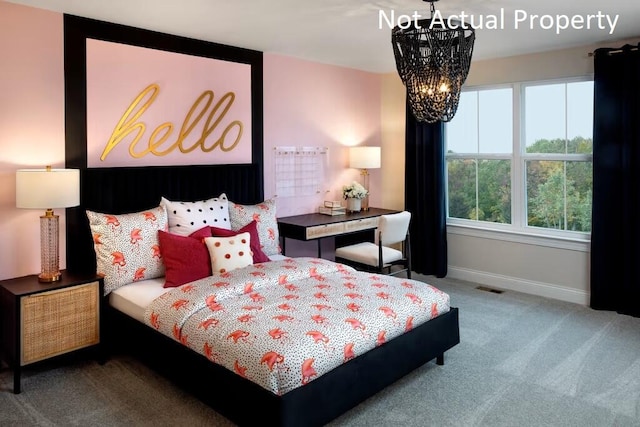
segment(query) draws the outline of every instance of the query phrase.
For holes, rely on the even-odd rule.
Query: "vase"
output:
[[[352,212],[360,212],[361,208],[361,199],[353,198],[348,198],[347,201],[347,211]]]

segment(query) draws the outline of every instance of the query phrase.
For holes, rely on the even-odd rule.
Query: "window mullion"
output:
[[[524,138],[524,109],[522,106],[522,98],[521,93],[523,89],[521,85],[517,83],[513,87],[513,134],[512,157],[512,172],[511,176],[512,188],[512,225],[519,228],[526,226],[526,211],[525,207],[526,197],[526,185],[523,154]]]
[[[477,222],[480,218],[479,217],[479,196],[480,198],[479,189],[479,158],[478,158],[480,151],[480,133],[481,129],[480,112],[480,93],[479,91],[476,100],[476,117],[477,117],[476,121],[477,125],[476,134],[476,143],[475,166],[475,218]]]
[[[563,230],[568,230],[568,220],[567,215],[568,211],[567,206],[567,163],[565,160],[563,163],[563,224]],[[569,105],[568,100],[568,85],[566,82],[564,85],[565,94],[564,99],[565,104],[564,108],[565,130],[565,154],[568,154],[568,142],[569,144],[568,136],[568,109]]]

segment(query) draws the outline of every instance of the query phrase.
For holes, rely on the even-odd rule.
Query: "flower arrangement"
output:
[[[354,198],[357,199],[364,199],[368,194],[368,190],[363,187],[362,185],[355,181],[348,185],[343,186],[342,191],[344,199]]]

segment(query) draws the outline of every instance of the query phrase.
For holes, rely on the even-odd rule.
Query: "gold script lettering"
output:
[[[146,129],[146,124],[138,121],[145,111],[153,104],[159,93],[160,89],[157,84],[150,84],[138,95],[124,113],[118,122],[99,159],[103,162],[110,152],[128,135],[133,134],[133,138],[129,145],[129,154],[134,158],[141,158],[148,154],[159,156],[165,156],[177,148],[182,153],[190,153],[199,147],[203,152],[208,153],[217,148],[224,152],[232,151],[239,143],[243,133],[243,123],[238,120],[231,121],[223,130],[219,138],[209,146],[205,145],[206,140],[219,125],[230,109],[235,99],[235,94],[231,92],[226,93],[213,105],[215,96],[212,90],[205,90],[195,101],[184,119],[176,140],[174,143],[163,149],[161,148],[173,132],[174,126],[171,122],[162,123],[151,133],[146,147],[138,145]],[[190,147],[185,147],[185,140],[208,112],[207,116],[199,138]],[[237,133],[235,140],[230,144],[225,144],[228,134],[235,129]]]

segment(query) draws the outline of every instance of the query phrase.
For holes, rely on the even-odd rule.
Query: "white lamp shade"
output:
[[[350,162],[349,164],[351,168],[364,169],[380,168],[381,164],[381,147],[359,146],[357,147],[351,147],[349,155],[350,157]]]
[[[43,209],[49,209],[70,207],[79,205],[80,198],[79,193],[79,170],[75,169],[25,169],[16,171],[16,207],[20,208]]]

